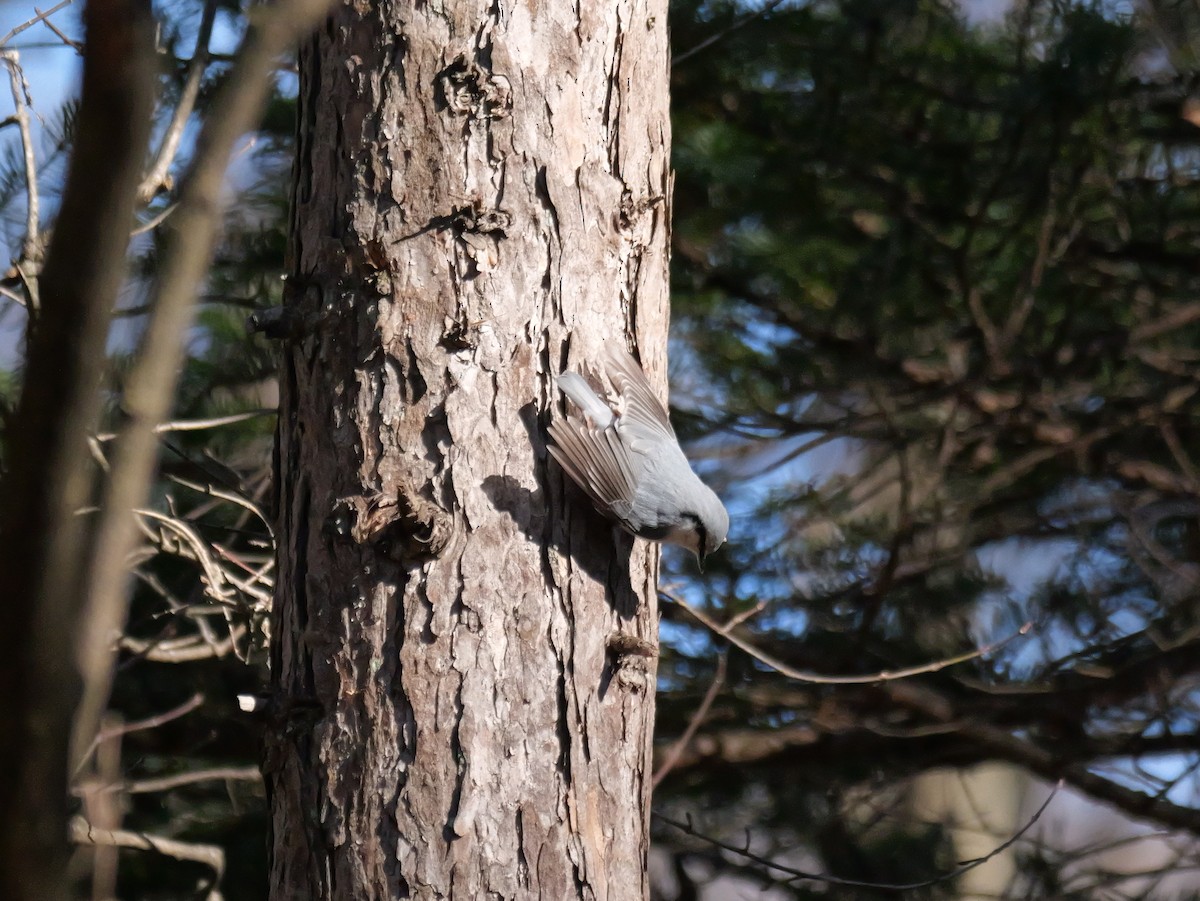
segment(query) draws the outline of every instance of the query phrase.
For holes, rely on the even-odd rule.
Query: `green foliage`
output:
[[[771,854],[850,879],[919,883],[955,867],[953,824],[915,814],[909,780],[935,770],[1003,759],[1047,781],[1063,777],[1080,790],[1160,827],[1200,833],[1200,815],[1170,781],[1194,761],[1199,740],[1192,684],[1200,663],[1195,597],[1200,583],[1200,464],[1195,462],[1200,331],[1200,138],[1194,14],[1183,4],[1023,3],[1003,22],[975,26],[948,0],[827,0],[774,6],[761,16],[734,0],[677,0],[672,11],[675,182],[674,262],[676,422],[735,513],[730,544],[701,579],[667,559],[682,594],[720,620],[740,615],[739,637],[794,669],[850,676],[925,664],[1010,636],[1028,620],[1033,631],[983,656],[897,682],[823,685],[788,679],[736,648],[694,746],[656,790],[656,805],[702,814],[701,828],[740,844],[742,828],[769,839]],[[129,720],[153,715],[203,691],[203,709],[123,740],[125,775],[132,779],[255,760],[255,735],[228,699],[260,684],[263,602],[247,598],[216,611],[185,545],[161,541],[159,556],[143,562],[113,704]],[[175,416],[206,420],[273,406],[274,348],[244,328],[246,315],[281,301],[292,108],[286,73],[265,117],[258,154],[238,175],[237,201],[192,335]],[[270,536],[247,508],[216,502],[214,489],[267,503],[271,416],[166,438],[159,511],[175,510],[242,576],[267,560]],[[127,826],[226,846],[232,865],[221,890],[230,899],[264,896],[263,809],[256,789],[212,782],[132,797]],[[664,745],[684,733],[715,676],[719,640],[671,602],[664,603],[658,727]],[[1056,848],[1021,843],[1019,898],[1139,896],[1100,865],[1071,869]],[[205,875],[154,855],[122,856],[122,897],[181,897]],[[165,4],[164,112],[178,95],[201,4]],[[661,827],[654,837],[682,860],[766,886],[778,875]],[[222,640],[237,631],[237,652],[186,665],[153,660],[155,649]],[[18,222],[24,174],[10,142],[0,158],[0,209]],[[784,898],[891,898],[895,894],[798,882],[773,888]],[[141,319],[130,314],[115,331],[114,383]],[[140,276],[153,278],[159,237],[152,234],[137,245]],[[52,160],[70,144],[71,107],[49,137]],[[954,898],[959,886],[943,880],[904,897]],[[227,71],[219,60],[205,77],[200,114]],[[229,35],[241,31],[237,5],[223,4],[218,18]],[[17,376],[0,372],[0,409],[13,395]]]
[[[884,687],[804,686],[754,666],[735,666],[709,719],[712,736],[756,722],[763,742],[778,741],[782,722],[806,723],[812,732],[734,767],[698,762],[664,785],[699,792],[711,781],[772,785],[779,765],[827,774],[828,786],[890,785],[939,763],[1004,759],[1021,766],[1051,748],[1057,763],[1033,768],[1043,779],[1090,767],[1100,749],[1133,759],[1164,720],[1180,739],[1160,746],[1186,754],[1198,728],[1189,700],[1153,696],[1149,672],[1185,681],[1196,667],[1178,655],[1195,641],[1200,500],[1193,453],[1200,424],[1194,368],[1200,328],[1194,248],[1200,244],[1200,129],[1188,118],[1197,86],[1186,11],[1057,2],[1022,4],[1001,23],[973,26],[952,3],[817,2],[777,7],[758,17],[739,3],[681,2],[673,7],[676,175],[673,277],[680,381],[706,389],[688,400],[687,432],[699,436],[735,512],[729,551],[696,591],[719,620],[764,605],[742,628],[743,638],[796,668],[833,674],[868,673],[931,661],[1010,634],[1030,619],[1034,637],[1011,642],[991,656],[910,680],[952,719],[940,726],[919,703],[906,705]],[[697,664],[713,651],[703,631],[668,603],[667,691],[659,700],[665,735],[680,729],[712,671]],[[794,797],[779,797],[780,819],[815,843],[829,821],[806,822]],[[1079,692],[1054,705],[1032,699],[1069,683]],[[689,58],[681,52],[736,24],[722,39]],[[850,839],[865,861],[878,861],[881,849]],[[1015,739],[1002,747],[979,739],[986,728]],[[1121,807],[1122,792],[1100,785],[1097,795]],[[1200,824],[1185,805],[1176,821]]]

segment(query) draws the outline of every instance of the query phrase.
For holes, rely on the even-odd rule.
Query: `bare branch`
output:
[[[120,640],[120,648],[147,660],[158,662],[176,664],[219,658],[234,651],[238,640],[242,637],[241,633],[231,632],[230,637],[209,642],[202,637],[196,637],[168,642],[145,640],[124,636]]]
[[[76,51],[76,53],[82,55],[83,49],[83,44],[79,41],[72,39],[61,30],[47,17],[41,18],[41,24],[50,31],[62,41],[64,45]],[[35,8],[35,12],[41,13]]]
[[[131,794],[161,792],[203,781],[245,781],[262,783],[262,776],[260,770],[254,766],[244,767],[220,767],[193,771],[152,779],[146,779],[129,782],[123,787],[125,791]]]
[[[66,897],[66,740],[77,680],[70,663],[86,578],[80,559],[86,523],[76,512],[88,503],[94,469],[86,440],[99,415],[99,382],[108,322],[126,267],[126,250],[149,125],[154,86],[152,21],[147,0],[110,0],[85,6],[87,45],[74,145],[56,227],[39,280],[40,310],[28,340],[27,361],[20,399],[6,434],[8,469],[0,489],[0,630],[14,651],[0,670],[0,705],[6,727],[0,742],[0,808],[7,812],[0,826],[0,896],[13,899]]]
[[[196,150],[181,188],[177,210],[171,218],[162,264],[153,294],[154,308],[126,383],[122,402],[127,421],[111,452],[111,474],[96,527],[96,536],[88,568],[87,612],[81,629],[80,664],[85,690],[76,721],[73,748],[86,747],[109,697],[113,651],[109,636],[118,631],[128,612],[126,557],[137,533],[131,510],[144,505],[158,454],[154,428],[166,418],[175,390],[183,354],[183,339],[190,323],[197,293],[211,258],[221,211],[221,191],[226,169],[237,140],[254,125],[266,98],[276,58],[308,32],[327,11],[331,0],[282,0],[253,9],[251,24],[229,76],[219,92],[199,136]]]
[[[29,114],[30,99],[28,86],[16,50],[0,50],[0,56],[7,66],[14,106],[14,116],[20,135],[26,183],[26,223],[19,265],[25,278],[31,281],[35,287],[30,296],[31,311],[36,312],[38,307],[36,285],[42,257],[40,234],[40,205],[37,170]]]
[[[149,202],[163,187],[169,187],[168,173],[178,151],[184,129],[193,110],[209,60],[209,43],[215,18],[217,0],[207,0],[203,9],[195,47],[180,97],[164,134],[156,157],[139,188],[139,199],[143,202]]]
[[[191,554],[187,556],[199,564],[204,574],[205,594],[220,605],[235,606],[236,601],[226,586],[227,580],[224,571],[213,558],[209,546],[191,526],[178,518],[149,509],[142,509],[134,511],[140,517],[158,522],[169,530],[191,550]]]
[[[672,60],[672,66],[678,65],[727,37],[731,34],[768,14],[782,4],[785,0],[770,0],[759,9],[749,13],[738,19],[730,25],[707,38],[688,50],[674,56]]]
[[[769,870],[783,874],[786,878],[778,881],[788,884],[808,880],[846,887],[865,888],[892,892],[917,890],[955,879],[967,872],[988,862],[1011,847],[1023,837],[1041,817],[1063,785],[1060,780],[1033,815],[1017,832],[983,856],[962,862],[954,869],[918,882],[899,884],[879,883],[848,879],[831,875],[814,873],[787,866],[756,854],[749,849],[749,842],[738,846],[698,831],[689,818],[685,823],[655,810],[651,812],[653,817],[671,826],[706,843],[751,861]]]
[[[20,306],[24,308],[28,308],[28,304],[25,298],[9,288],[0,285],[0,296],[4,297]]]
[[[70,823],[70,839],[78,844],[105,845],[153,852],[179,860],[197,862],[209,866],[213,872],[210,888],[217,885],[225,871],[225,852],[220,846],[182,841],[130,830],[112,830],[95,828],[81,817],[74,817]],[[217,901],[221,895],[213,889],[206,894],[209,901]]]
[[[724,683],[727,665],[727,654],[723,652],[718,657],[716,671],[703,699],[690,719],[684,731],[666,753],[661,764],[654,773],[652,779],[652,789],[656,788],[673,769],[707,715],[710,708]]]
[[[1065,762],[1061,754],[1013,734],[1005,729],[984,721],[963,716],[945,695],[913,682],[888,684],[882,689],[893,702],[922,714],[939,723],[955,722],[959,734],[972,741],[991,757],[1018,764],[1044,778],[1065,780],[1077,788],[1134,816],[1149,818],[1162,825],[1200,835],[1200,811],[1173,803],[1165,797],[1156,797],[1127,787],[1096,773],[1085,764]]]
[[[262,783],[261,771],[255,765],[241,767],[215,767],[189,771],[167,776],[128,781],[113,781],[103,786],[101,790],[109,793],[124,792],[130,794],[140,794],[164,792],[185,786],[208,781],[241,781]]]
[[[1011,635],[968,652],[921,665],[894,670],[886,670],[864,675],[829,676],[796,669],[770,655],[736,635],[732,630],[732,626],[721,626],[701,611],[671,592],[660,588],[659,594],[685,611],[714,633],[722,637],[755,659],[784,676],[801,682],[830,685],[853,685],[872,684],[909,678],[918,675],[936,672],[987,655],[1032,630],[1033,622],[1027,622]]]
[[[4,47],[12,38],[38,23],[46,20],[51,16],[72,4],[75,0],[63,0],[46,11],[37,12],[35,16],[16,26],[0,39],[0,47]]]
[[[203,694],[197,693],[186,701],[174,708],[141,720],[106,727],[97,732],[83,759],[76,768],[76,776],[86,762],[87,758],[102,742],[131,733],[153,729],[186,715],[201,706],[205,699]]]
[[[163,434],[175,432],[205,430],[238,423],[265,416],[273,416],[277,414],[277,409],[260,409],[246,412],[211,418],[191,420],[181,420],[160,423],[155,426],[153,430],[155,434]],[[98,441],[105,442],[112,441],[117,437],[117,433],[100,433],[95,436]]]
[[[165,221],[177,208],[177,204],[169,204],[145,222],[138,225],[132,230],[131,235],[136,236],[151,232]],[[139,307],[133,310],[124,309],[117,311],[117,315],[142,315],[149,311],[148,307],[143,308]]]

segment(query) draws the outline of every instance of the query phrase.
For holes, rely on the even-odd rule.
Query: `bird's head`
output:
[[[729,517],[726,508],[711,490],[702,485],[703,491],[699,493],[695,509],[681,512],[679,525],[672,529],[665,540],[690,550],[696,558],[701,571],[707,556],[717,550],[725,542],[729,528]]]

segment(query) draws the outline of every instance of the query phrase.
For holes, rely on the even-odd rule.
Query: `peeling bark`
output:
[[[664,383],[670,183],[666,3],[658,0],[493,4],[467,1],[450,5],[352,2],[339,8],[301,53],[300,127],[289,287],[290,320],[304,325],[285,345],[278,459],[280,562],[272,653],[275,700],[265,759],[272,813],[272,898],[457,898],[634,899],[644,897],[654,678],[656,548],[633,540],[602,520],[547,457],[544,425],[561,410],[553,375],[596,357],[603,341],[623,341],[638,352],[652,378]]]

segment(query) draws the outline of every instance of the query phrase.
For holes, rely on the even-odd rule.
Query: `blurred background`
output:
[[[1200,397],[1200,3],[1181,2],[679,1],[672,4],[674,169],[672,396],[676,426],[734,516],[729,545],[699,577],[688,558],[664,559],[652,875],[658,899],[1167,899],[1200,897]],[[273,552],[267,517],[275,393],[273,348],[245,328],[247,315],[280,303],[296,80],[283,65],[266,119],[235,162],[224,240],[205,292],[152,507],[142,513],[135,596],[107,721],[75,796],[91,823],[171,840],[158,851],[87,847],[79,861],[94,897],[180,898],[219,892],[230,900],[266,897],[266,828],[255,720],[238,712],[236,698],[263,685]],[[31,134],[41,223],[51,224],[72,132],[80,11],[69,3],[41,20],[30,3],[0,4],[5,85],[0,85],[0,228],[13,261],[28,239],[29,169],[20,111]],[[170,172],[186,163],[198,122],[245,25],[238,2],[161,2],[161,135],[181,107],[187,123],[162,184],[150,185],[133,278],[110,336],[112,388],[146,313],[140,287],[156,266],[159,221],[171,211]],[[20,379],[26,326],[16,265],[0,281],[0,430]]]

